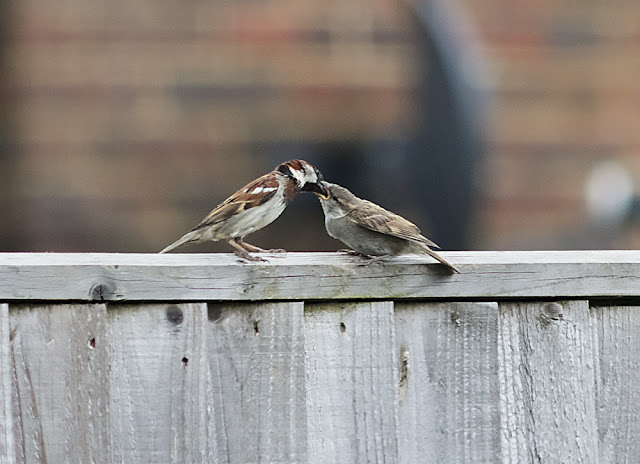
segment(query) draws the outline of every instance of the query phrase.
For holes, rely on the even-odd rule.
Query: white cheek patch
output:
[[[259,194],[264,192],[268,192],[275,191],[279,188],[275,187],[256,187],[250,192],[248,193],[253,194]]]
[[[315,175],[309,175],[307,172],[294,169],[290,169],[291,174],[295,177],[298,182],[298,183],[301,187],[307,183],[313,183],[317,182],[317,179]]]

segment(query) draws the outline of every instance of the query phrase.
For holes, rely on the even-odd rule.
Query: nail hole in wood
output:
[[[181,361],[182,361],[183,365],[186,367],[188,365],[189,359],[187,357],[183,357]]]
[[[95,337],[90,337],[88,341],[88,345],[89,349],[94,349],[95,347],[96,342],[95,341]]]
[[[340,329],[341,333],[345,333],[346,331],[346,326],[342,321],[340,324]]]
[[[256,335],[256,337],[259,333],[259,325],[257,320],[255,321],[254,322],[254,335]]]

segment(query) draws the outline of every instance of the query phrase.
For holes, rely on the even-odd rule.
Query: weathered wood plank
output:
[[[107,410],[105,391],[107,372],[105,325],[106,310],[104,305],[83,305],[10,306],[9,317],[12,334],[11,353],[13,368],[13,427],[17,461],[22,462],[68,462],[71,455],[74,462],[97,462],[103,460],[108,450],[107,437],[108,433]]]
[[[14,435],[12,405],[12,395],[10,343],[11,337],[9,323],[8,304],[0,304],[0,463],[16,463],[14,443]]]
[[[109,421],[109,462],[139,463],[154,462],[209,462],[208,429],[208,409],[213,406],[206,402],[208,371],[206,359],[206,327],[207,313],[206,304],[158,304],[154,305],[118,305],[109,307],[107,332],[110,364],[108,417]]]
[[[452,462],[481,463],[501,461],[500,440],[498,341],[498,307],[496,303],[396,303],[396,332],[400,371],[399,447],[400,461],[407,464],[421,462],[446,463]]]
[[[211,381],[207,395],[207,403],[212,415],[210,439],[215,445],[214,462],[225,463],[257,462],[300,463],[307,462],[306,429],[303,314],[303,302],[282,302],[278,303],[210,303],[207,329],[208,353]]]
[[[640,454],[640,394],[640,355],[640,307],[594,307],[591,311],[595,369],[596,393],[596,408],[598,420],[599,444],[599,455],[601,463],[636,463]]]
[[[505,462],[552,462],[556,463],[574,462],[589,463],[598,461],[598,441],[593,352],[589,315],[589,307],[587,301],[567,301],[556,303],[500,303],[501,332],[499,341],[501,414],[502,420],[502,448]]]
[[[271,257],[269,263],[240,264],[231,254],[86,254],[0,253],[0,300],[169,301],[377,299],[399,299],[412,298],[457,300],[461,298],[508,299],[523,297],[575,298],[637,296],[640,288],[640,251],[561,251],[557,252],[443,252],[443,256],[460,268],[462,274],[450,275],[427,257],[409,256],[394,258],[385,263],[362,266],[363,259],[335,253],[289,253],[283,257]]]
[[[393,302],[340,303],[305,304],[305,336],[307,380],[307,400],[309,463],[345,462],[354,463],[398,463],[397,410],[397,389],[398,381]]]

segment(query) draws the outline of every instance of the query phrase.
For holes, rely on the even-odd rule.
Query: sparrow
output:
[[[165,253],[188,242],[214,241],[224,240],[233,247],[236,254],[247,261],[266,261],[265,259],[251,255],[250,252],[281,252],[285,250],[265,250],[242,241],[245,236],[263,228],[279,217],[286,207],[297,195],[301,191],[316,193],[320,198],[329,195],[322,183],[323,177],[319,170],[305,161],[296,159],[285,162],[279,165],[272,171],[256,179],[240,189],[213,209],[199,224],[175,242],[163,249],[160,253]]]
[[[447,267],[452,273],[460,273],[455,267],[433,251],[430,247],[440,247],[422,235],[420,230],[417,226],[406,219],[385,209],[374,203],[357,197],[347,189],[341,186],[327,182],[322,182],[329,195],[318,195],[325,217],[325,227],[330,236],[341,241],[358,254],[368,257],[376,257],[380,259],[390,256],[409,254],[427,254],[434,258]]]

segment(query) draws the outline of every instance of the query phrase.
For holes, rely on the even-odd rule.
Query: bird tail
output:
[[[460,271],[454,266],[447,261],[438,254],[432,250],[427,246],[423,246],[424,251],[432,257],[444,265],[452,271],[452,273],[460,273]]]
[[[163,249],[158,253],[162,254],[172,250],[186,243],[193,241],[197,241],[199,237],[199,231],[191,231],[173,243]]]

